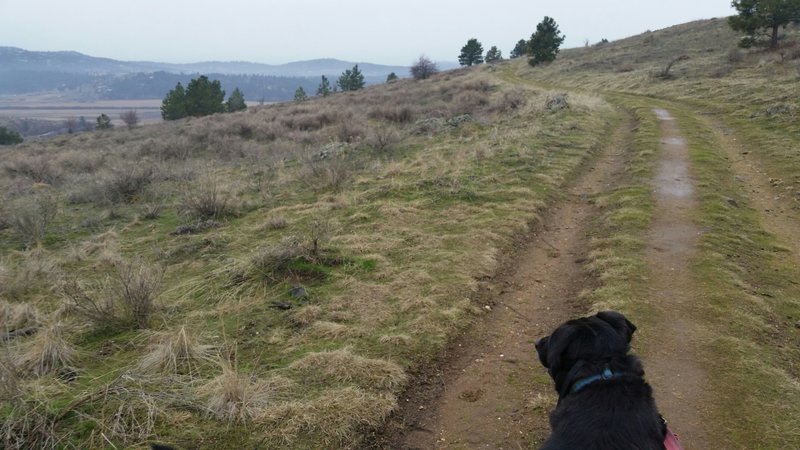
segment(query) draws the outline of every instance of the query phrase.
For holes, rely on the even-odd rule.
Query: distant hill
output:
[[[312,94],[320,77],[325,74],[333,82],[343,72],[357,63],[333,59],[320,59],[276,65],[247,62],[204,62],[180,64],[140,61],[120,61],[112,59],[94,57],[71,51],[43,52],[30,51],[13,47],[0,47],[0,95],[18,95],[56,91],[65,96],[80,99],[158,98],[162,96],[179,81],[185,84],[190,78],[199,74],[205,74],[220,80],[228,93],[238,86],[250,100],[278,101],[291,99],[296,88],[302,86]],[[380,65],[360,62],[359,66],[368,84],[384,82],[388,74],[393,72],[402,77],[407,76],[409,67]]]

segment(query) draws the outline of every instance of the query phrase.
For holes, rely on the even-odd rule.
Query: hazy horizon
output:
[[[93,56],[129,61],[150,61],[170,63],[189,63],[207,61],[241,61],[275,64],[324,58],[392,65],[410,65],[421,53],[440,61],[456,61],[460,49],[469,38],[478,38],[486,50],[496,44],[505,57],[519,39],[528,38],[545,15],[553,17],[566,37],[564,48],[582,46],[585,40],[594,43],[603,38],[613,40],[694,20],[726,16],[733,13],[729,0],[694,1],[620,0],[613,4],[568,0],[553,4],[534,0],[522,5],[510,0],[498,0],[490,5],[473,1],[425,2],[418,0],[384,4],[365,0],[346,0],[336,3],[337,9],[313,0],[299,0],[286,4],[253,4],[240,0],[232,0],[222,5],[208,0],[162,2],[155,0],[144,0],[121,7],[108,1],[87,0],[79,5],[51,0],[0,0],[0,45],[35,51],[75,51]]]

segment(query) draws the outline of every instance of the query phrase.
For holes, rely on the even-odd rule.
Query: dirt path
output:
[[[634,124],[627,122],[617,130],[612,142],[568,191],[563,201],[551,209],[543,225],[517,259],[514,272],[500,277],[494,287],[492,312],[465,337],[438,381],[440,388],[428,398],[413,399],[409,409],[416,411],[413,418],[406,417],[406,427],[413,431],[404,435],[400,442],[392,442],[390,447],[409,449],[482,449],[509,449],[528,448],[541,442],[549,433],[547,415],[555,402],[551,382],[539,364],[534,347],[535,341],[566,320],[586,313],[585,306],[576,303],[579,291],[592,286],[593,281],[580,266],[587,252],[585,226],[596,210],[589,200],[594,193],[606,190],[624,163],[620,148],[626,144]]]
[[[647,330],[650,346],[639,355],[643,360],[648,382],[653,386],[658,407],[679,435],[686,448],[709,448],[711,441],[703,424],[708,420],[706,385],[708,376],[700,364],[702,360],[698,346],[705,334],[702,324],[694,319],[694,302],[699,300],[699,293],[693,289],[689,263],[695,253],[700,231],[692,220],[692,213],[698,207],[690,170],[688,146],[673,118],[664,109],[657,109],[653,112],[661,119],[661,152],[653,183],[656,208],[645,258],[648,264],[651,277],[648,281],[650,305],[660,313],[656,329]]]

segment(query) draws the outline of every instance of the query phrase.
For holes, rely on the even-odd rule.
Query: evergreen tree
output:
[[[187,117],[185,92],[183,87],[179,81],[174,89],[169,91],[162,102],[161,109],[161,115],[164,120],[175,120]]]
[[[479,64],[483,63],[483,48],[480,42],[477,39],[473,38],[468,40],[467,44],[461,49],[461,53],[458,59],[461,66],[471,66],[474,64]]]
[[[342,73],[337,82],[338,87],[343,91],[355,91],[364,87],[365,83],[363,74],[359,71],[357,63],[352,69],[349,69]]]
[[[536,32],[533,34],[529,43],[529,54],[533,56],[529,60],[529,64],[533,66],[543,63],[555,60],[557,54],[560,46],[563,42],[565,38],[560,32],[555,20],[547,16],[545,16],[542,22],[537,25]]]
[[[307,99],[307,95],[305,91],[302,86],[301,86],[296,89],[296,90],[294,94],[294,101],[299,102],[301,102]]]
[[[320,84],[317,91],[317,96],[327,96],[331,94],[332,92],[331,86],[329,81],[325,75],[322,75]]]
[[[225,106],[223,102],[225,97],[225,91],[221,89],[221,84],[219,80],[210,81],[204,74],[198,78],[191,80],[186,89],[185,100],[187,115],[196,117],[209,115],[225,111]]]
[[[113,128],[110,117],[105,114],[101,114],[101,115],[97,117],[96,122],[95,128],[99,130],[102,130],[109,129]]]
[[[226,110],[229,112],[233,112],[245,110],[247,107],[243,94],[237,86],[229,97],[226,103]]]
[[[525,39],[520,39],[510,53],[510,58],[514,59],[515,58],[521,57],[528,54],[529,45],[528,41],[524,40]]]
[[[779,43],[779,31],[781,27],[785,28],[788,24],[800,22],[800,0],[733,0],[731,6],[737,11],[738,15],[729,17],[729,24],[734,30],[744,32],[747,36],[740,42],[740,46],[749,47],[757,43],[760,36],[769,36],[769,47],[773,49],[777,48]]]
[[[392,73],[388,74],[386,82],[389,83],[391,83],[398,80],[398,76],[393,72],[390,72]]]
[[[5,127],[0,127],[0,145],[12,145],[17,144],[23,142],[23,138],[16,132],[12,130],[10,130]]]
[[[502,53],[496,46],[492,46],[486,53],[485,62],[488,63],[493,63],[503,60]]]

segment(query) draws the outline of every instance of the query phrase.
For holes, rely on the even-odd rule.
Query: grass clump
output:
[[[186,331],[186,327],[182,326],[177,332],[166,332],[155,335],[153,341],[147,354],[139,361],[138,368],[147,373],[176,374],[182,373],[195,374],[199,372],[198,364],[204,361],[208,361],[212,354],[214,347],[201,344],[197,338]]]
[[[367,358],[353,353],[348,349],[311,353],[292,363],[289,367],[305,378],[322,383],[353,384],[365,389],[396,391],[404,385],[407,380],[407,376],[402,368],[396,364],[387,360]]]
[[[198,389],[198,394],[205,399],[206,408],[213,417],[226,422],[237,423],[246,423],[255,418],[261,416],[265,408],[279,401],[282,397],[282,393],[292,386],[293,382],[287,378],[277,377],[267,380],[260,380],[248,375],[240,373],[227,362],[221,362],[222,373]]]
[[[19,358],[16,364],[21,371],[36,376],[41,376],[55,372],[63,368],[72,366],[77,354],[75,348],[67,341],[68,328],[65,322],[58,320],[50,323],[37,332],[33,339]]]

